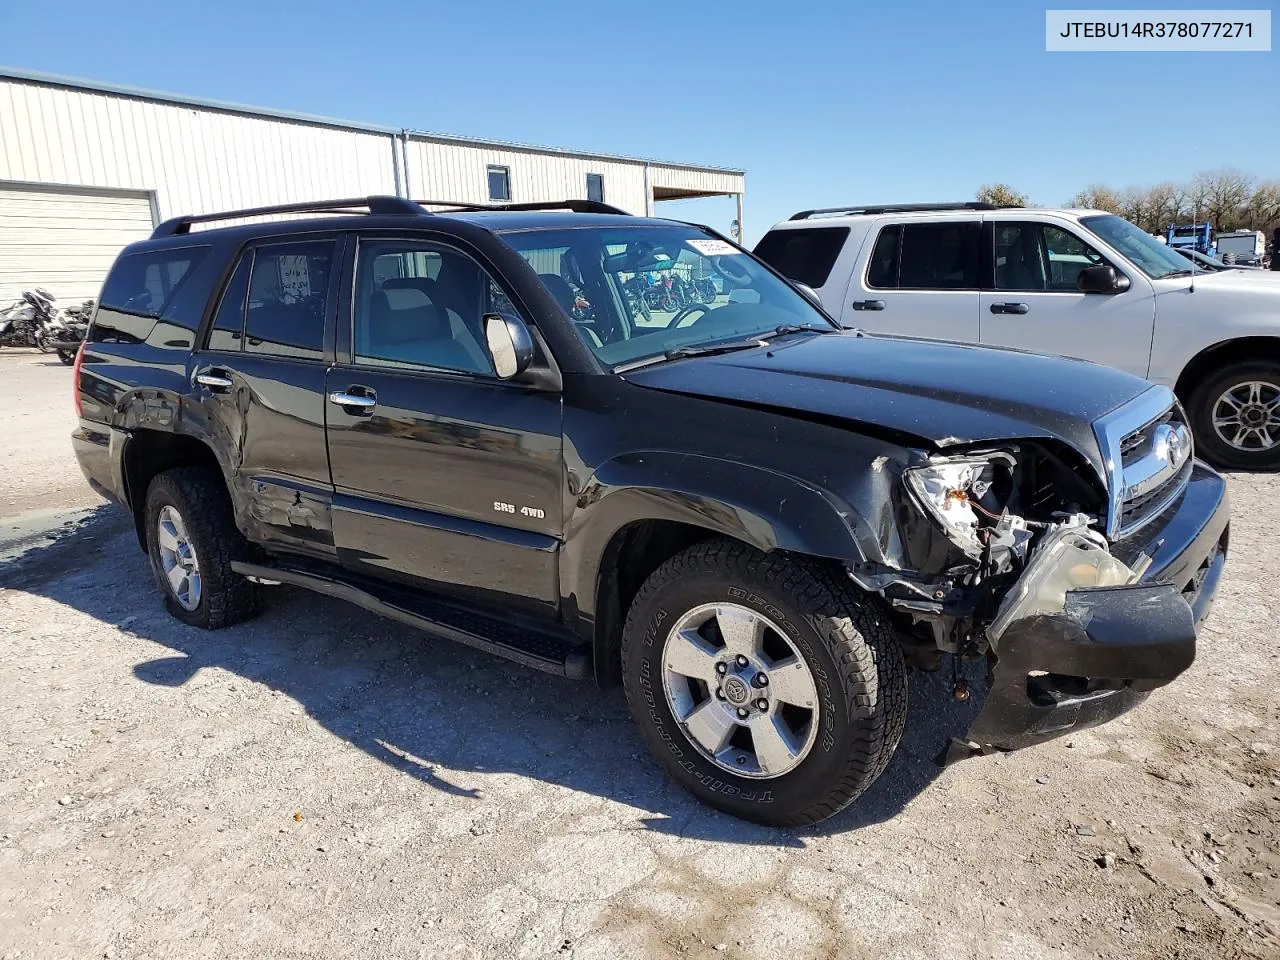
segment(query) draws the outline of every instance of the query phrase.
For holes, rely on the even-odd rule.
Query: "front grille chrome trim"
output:
[[[1093,429],[1103,456],[1108,491],[1107,532],[1108,539],[1115,541],[1132,533],[1159,514],[1159,510],[1144,512],[1142,519],[1128,526],[1122,525],[1125,502],[1134,491],[1129,489],[1136,478],[1142,493],[1148,493],[1160,485],[1152,482],[1153,472],[1150,464],[1144,465],[1139,477],[1126,480],[1122,444],[1126,438],[1153,425],[1177,406],[1176,398],[1167,386],[1154,385],[1137,397],[1100,418],[1094,424]],[[1182,463],[1159,480],[1167,480],[1182,473]],[[1179,483],[1164,502],[1165,506],[1176,498],[1183,485]],[[1186,462],[1194,457],[1192,452]]]

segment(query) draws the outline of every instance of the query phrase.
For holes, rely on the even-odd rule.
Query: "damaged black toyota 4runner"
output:
[[[707,227],[629,216],[589,202],[436,211],[393,197],[230,212],[255,224],[202,228],[219,217],[179,217],[124,251],[109,274],[77,369],[77,455],[91,484],[128,507],[170,611],[183,622],[216,629],[253,615],[264,583],[301,585],[537,668],[623,686],[640,731],[672,777],[705,802],[753,821],[787,826],[820,820],[847,806],[885,770],[904,730],[908,663],[936,668],[943,654],[990,661],[991,689],[971,731],[951,744],[952,755],[1024,746],[1117,716],[1187,669],[1226,558],[1228,513],[1223,479],[1194,459],[1186,418],[1169,390],[1102,366],[1032,354],[839,330],[808,295]]]

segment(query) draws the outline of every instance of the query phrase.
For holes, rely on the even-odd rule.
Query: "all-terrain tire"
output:
[[[907,709],[906,670],[902,651],[881,604],[823,565],[762,552],[730,540],[714,540],[695,545],[667,561],[650,576],[630,605],[622,638],[622,673],[627,700],[644,739],[674,779],[704,803],[748,820],[772,826],[798,826],[821,821],[843,810],[867,789],[886,768],[904,731]],[[818,693],[817,736],[804,760],[783,775],[765,779],[733,775],[697,748],[673,713],[664,692],[661,657],[670,627],[695,606],[727,602],[759,613],[781,629],[811,671]]]
[[[1222,439],[1214,425],[1214,409],[1222,396],[1236,387],[1254,382],[1269,385],[1271,389],[1262,391],[1264,398],[1274,398],[1280,390],[1280,361],[1260,359],[1234,363],[1210,375],[1194,389],[1188,400],[1188,413],[1194,433],[1197,455],[1218,468],[1255,471],[1280,471],[1280,442],[1268,449],[1243,450]],[[1280,441],[1280,433],[1273,428],[1268,432]],[[1258,442],[1255,434],[1250,440]]]
[[[258,586],[232,571],[232,560],[249,560],[251,547],[235,525],[230,498],[222,478],[212,469],[204,467],[181,467],[160,473],[152,479],[147,491],[145,513],[148,554],[168,612],[183,622],[207,629],[218,629],[253,618],[260,610],[260,591]],[[181,517],[192,549],[198,561],[201,583],[199,603],[189,611],[178,601],[164,574],[158,541],[160,512],[167,506],[172,507]]]

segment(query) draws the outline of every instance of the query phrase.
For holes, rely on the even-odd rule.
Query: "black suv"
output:
[[[1025,353],[841,331],[801,289],[707,227],[636,217],[587,201],[432,212],[404,199],[376,197],[172,219],[115,261],[77,364],[77,456],[92,486],[128,507],[171,613],[183,622],[216,629],[254,615],[263,583],[301,585],[542,670],[622,685],[642,734],[676,780],[706,802],[759,823],[791,825],[817,821],[847,806],[885,769],[904,729],[908,664],[937,670],[944,654],[987,658],[994,668],[985,707],[949,756],[1019,747],[1115,716],[1187,668],[1225,560],[1228,517],[1223,479],[1194,459],[1183,413],[1168,390],[1101,366]],[[226,218],[259,222],[192,231],[193,224]]]

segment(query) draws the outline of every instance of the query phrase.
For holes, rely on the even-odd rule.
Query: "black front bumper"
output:
[[[1105,722],[1136,706],[1154,689],[1172,681],[1195,661],[1196,629],[1208,615],[1226,560],[1229,513],[1225,481],[1213,470],[1197,462],[1186,490],[1166,514],[1127,540],[1112,545],[1112,554],[1130,565],[1144,552],[1153,561],[1138,584],[1071,591],[1061,612],[1013,621],[999,640],[991,688],[986,703],[969,731],[968,742],[953,745],[951,759],[977,751],[1016,749]]]

